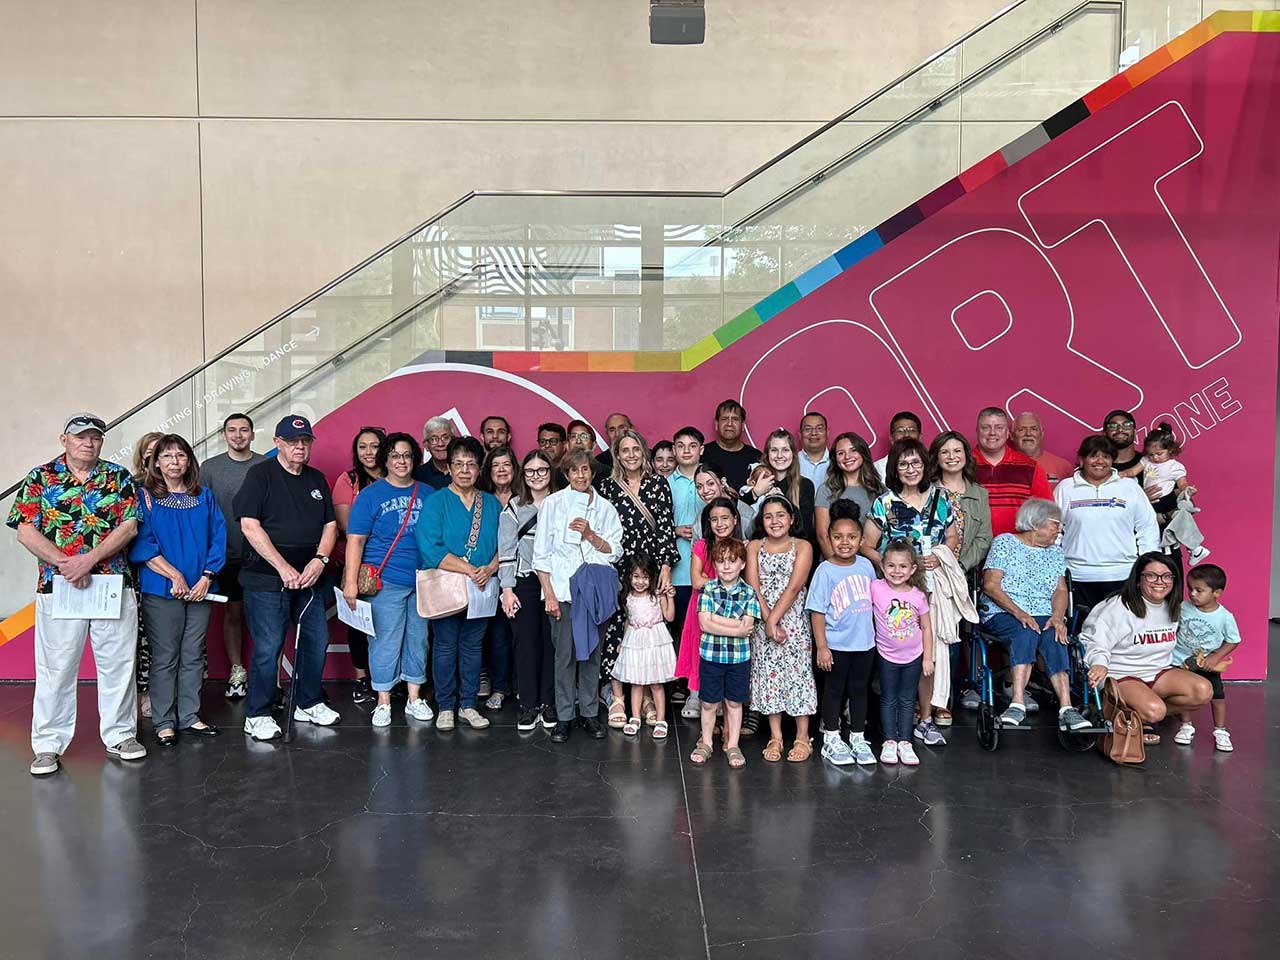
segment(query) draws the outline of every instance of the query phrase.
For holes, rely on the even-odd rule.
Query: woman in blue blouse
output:
[[[211,490],[199,484],[199,467],[192,448],[183,437],[170,434],[160,438],[148,465],[139,505],[139,533],[130,551],[130,561],[141,565],[140,582],[142,612],[151,649],[150,689],[153,727],[160,745],[174,745],[179,730],[202,736],[216,736],[218,729],[201,721],[199,714],[206,637],[211,611],[207,598],[225,561],[226,533],[224,517]]]
[[[498,570],[497,541],[501,506],[494,495],[480,491],[476,486],[485,454],[481,443],[470,436],[451,440],[447,455],[450,471],[450,483],[426,500],[415,530],[421,569],[436,569],[463,574],[473,583],[472,600],[481,600],[490,611],[485,615],[473,608],[433,620],[432,671],[438,710],[437,729],[450,730],[455,726],[455,714],[475,729],[489,727],[489,722],[476,708],[481,662],[481,642],[488,623],[495,610],[498,593],[495,576]],[[473,524],[477,533],[472,543]]]

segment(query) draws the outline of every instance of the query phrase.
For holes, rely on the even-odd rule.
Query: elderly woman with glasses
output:
[[[1174,667],[1173,660],[1183,589],[1181,573],[1163,553],[1149,551],[1138,558],[1118,593],[1095,606],[1081,629],[1090,686],[1097,688],[1110,678],[1118,681],[1121,695],[1148,725],[1162,721],[1168,712],[1185,713],[1196,710],[1210,700],[1214,692],[1208,680],[1191,671]]]
[[[1023,503],[1016,514],[1014,534],[1001,534],[994,539],[984,567],[979,611],[984,632],[1009,648],[1012,677],[1012,700],[1000,719],[1003,724],[1018,726],[1026,717],[1025,690],[1038,654],[1042,659],[1059,704],[1058,726],[1063,730],[1078,730],[1089,726],[1089,721],[1071,705],[1069,683],[1070,658],[1068,654],[1066,560],[1062,549],[1056,543],[1061,527],[1061,511],[1054,502],[1033,497]]]

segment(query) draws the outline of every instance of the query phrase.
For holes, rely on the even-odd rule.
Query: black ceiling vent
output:
[[[650,0],[650,41],[654,44],[668,44],[683,45],[703,43],[705,38],[705,0]]]

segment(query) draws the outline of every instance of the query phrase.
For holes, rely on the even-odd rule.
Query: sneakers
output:
[[[551,742],[556,743],[565,743],[569,739],[571,731],[571,724],[566,721],[557,721],[554,725],[553,731],[550,737]]]
[[[1073,705],[1059,709],[1058,721],[1059,729],[1067,731],[1075,731],[1089,728],[1091,725],[1089,720],[1077,709]]]
[[[244,666],[240,665],[232,666],[225,693],[225,698],[233,700],[241,699],[247,696],[247,672]]]
[[[517,730],[521,732],[527,732],[535,730],[539,724],[540,718],[538,711],[530,709],[526,709],[519,712],[517,718]]]
[[[269,741],[281,736],[282,731],[275,719],[269,716],[260,716],[256,717],[246,717],[244,725],[244,733],[259,741]]]
[[[30,774],[34,776],[46,776],[57,772],[60,768],[59,754],[49,752],[36,753],[29,767]]]
[[[1040,704],[1031,693],[1027,691],[1024,704],[1025,710],[1028,715],[1036,713],[1040,710]]]
[[[363,677],[355,680],[352,690],[351,698],[354,703],[360,704],[374,700],[376,697],[371,687],[369,677]]]
[[[1190,745],[1193,741],[1196,731],[1194,725],[1188,722],[1183,722],[1174,737],[1174,743],[1181,745]]]
[[[541,721],[544,729],[553,730],[559,722],[556,709],[554,705],[544,705],[541,714]]]
[[[455,713],[451,710],[441,710],[438,714],[436,720],[436,729],[443,731],[452,731],[455,727]]]
[[[390,704],[378,704],[373,711],[371,721],[373,726],[378,727],[386,727],[391,724],[392,716]]]
[[[854,755],[851,749],[840,737],[838,733],[829,733],[825,735],[821,753],[822,758],[837,766],[851,765],[855,763]]]
[[[493,692],[485,702],[485,709],[496,711],[502,708],[506,695],[500,692]]]
[[[960,701],[961,705],[964,709],[977,711],[981,703],[981,698],[979,692],[974,689],[967,689],[962,693]]]
[[[946,745],[946,740],[932,719],[920,721],[913,730],[913,737],[928,746],[937,746]],[[899,752],[901,757],[901,748]]]
[[[130,737],[113,746],[108,746],[106,750],[107,754],[122,760],[133,761],[144,759],[147,754],[146,748],[134,737]]]
[[[911,766],[915,766],[919,764],[919,760],[911,743],[904,741],[898,744],[898,761],[904,765]]]
[[[1023,704],[1016,702],[1011,702],[1004,712],[1000,715],[999,720],[1002,725],[1015,726],[1019,726],[1026,718],[1027,712]]]
[[[1202,562],[1208,558],[1211,551],[1205,547],[1201,546],[1189,553],[1190,566],[1194,566]]]
[[[306,722],[322,726],[332,726],[340,720],[340,715],[326,704],[322,700],[311,707],[305,709],[295,706],[293,718],[296,722]]]
[[[458,715],[460,720],[465,720],[472,729],[483,729],[490,726],[490,721],[474,708],[474,707],[461,709]]]
[[[700,717],[701,705],[699,697],[696,692],[691,692],[681,711],[681,718],[689,720],[695,720]]]
[[[857,764],[866,766],[875,765],[876,761],[874,753],[862,734],[851,734],[849,744],[850,749]]]
[[[434,717],[434,713],[424,698],[418,698],[407,701],[405,708],[405,714],[406,718],[411,718],[418,721],[427,722],[431,721]]]
[[[1214,728],[1214,738],[1216,750],[1223,752],[1232,752],[1234,749],[1229,731],[1225,728]]]
[[[478,686],[477,695],[482,698],[488,698],[492,692],[491,683],[487,672],[482,671],[479,679]]]
[[[880,755],[880,763],[891,765],[896,765],[899,760],[899,756],[898,745],[896,741],[887,740],[883,743]]]

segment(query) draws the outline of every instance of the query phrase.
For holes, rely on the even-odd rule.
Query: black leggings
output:
[[[823,731],[839,731],[841,710],[845,699],[849,699],[850,711],[850,727],[852,733],[863,733],[865,726],[869,681],[876,659],[876,650],[863,651],[832,651],[832,668],[825,680],[821,704]]]
[[[535,573],[518,578],[513,589],[521,605],[512,622],[517,702],[521,710],[537,709],[546,706],[554,706],[554,656],[550,621],[545,611],[539,580]]]
[[[352,668],[368,673],[369,668],[368,655],[368,636],[357,629],[348,625],[347,630],[347,640]]]

